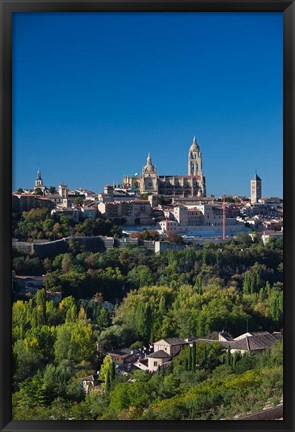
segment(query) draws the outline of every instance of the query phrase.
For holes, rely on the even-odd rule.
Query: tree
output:
[[[249,271],[247,271],[244,276],[243,289],[243,293],[246,294],[250,294],[251,290],[251,276]]]
[[[52,194],[56,194],[57,192],[56,187],[54,186],[50,186],[49,189],[49,193]]]
[[[79,207],[82,206],[84,200],[83,197],[78,197],[74,199],[73,203],[75,207]]]
[[[56,304],[51,300],[50,301],[46,301],[46,321],[48,325],[54,326],[58,324],[60,320],[60,317],[58,313],[58,309]]]
[[[61,265],[63,273],[68,273],[73,263],[73,259],[72,254],[68,253],[64,253],[63,256]]]
[[[111,351],[112,349],[119,348],[126,346],[131,346],[132,342],[136,341],[136,337],[133,329],[123,325],[114,325],[101,332],[98,339],[98,343],[101,351],[104,352]]]
[[[90,360],[93,358],[95,351],[95,345],[93,337],[92,327],[89,323],[85,324],[80,321],[77,323],[67,323],[58,327],[57,330],[57,337],[54,348],[55,348],[55,357],[57,362],[64,360],[70,360],[76,364],[80,363],[81,361]]]
[[[132,287],[136,287],[137,288],[139,287],[153,285],[154,281],[153,275],[150,269],[145,265],[140,265],[133,268],[133,269],[129,271],[127,276],[128,280]]]
[[[113,362],[111,356],[107,355],[104,359],[100,369],[99,377],[100,379],[103,383],[103,387],[105,391],[108,391],[111,383],[114,378]]]
[[[38,345],[36,338],[29,340],[25,338],[24,340],[19,339],[13,346],[14,372],[14,386],[17,387],[19,383],[34,375],[34,374],[42,365],[43,361],[43,357],[39,350]]]
[[[269,300],[269,309],[271,318],[276,322],[280,329],[283,323],[283,292],[278,290],[273,290],[270,295]]]
[[[60,273],[57,269],[57,271],[46,273],[43,280],[45,287],[46,291],[48,291],[52,292],[52,293],[61,291],[62,286],[61,285]]]
[[[168,234],[167,239],[170,242],[180,244],[184,244],[184,240],[183,240],[182,236],[181,236],[174,232],[172,232]]]
[[[40,195],[43,196],[43,192],[40,188],[36,188],[33,193],[36,195]]]
[[[13,332],[15,332],[17,328],[18,330],[18,338],[22,340],[24,336],[26,331],[30,324],[29,312],[28,307],[28,302],[20,301],[21,300],[17,301],[13,304],[12,313],[12,322]]]
[[[81,305],[78,316],[78,320],[83,322],[86,323],[87,321],[87,315],[85,310]]]
[[[38,324],[41,325],[45,324],[46,322],[46,296],[45,289],[41,289],[37,291],[35,298],[36,306],[37,310],[37,314]]]
[[[69,297],[65,297],[59,304],[59,306],[58,308],[64,320],[65,320],[66,317],[69,310],[71,310],[76,304],[75,299],[71,296],[67,296]]]

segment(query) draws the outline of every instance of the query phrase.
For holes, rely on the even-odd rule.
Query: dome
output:
[[[149,153],[147,159],[147,163],[144,167],[144,172],[150,173],[155,172],[155,168],[152,164],[151,157]]]

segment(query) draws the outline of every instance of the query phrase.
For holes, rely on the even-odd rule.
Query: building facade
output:
[[[126,201],[103,202],[99,203],[97,207],[99,212],[108,219],[121,218],[125,218],[127,224],[147,225],[153,223],[153,213],[151,205],[148,200],[134,200]]]
[[[251,179],[251,204],[254,204],[258,202],[262,195],[262,181],[260,177],[259,177],[256,172],[255,177]]]
[[[156,167],[152,163],[150,154],[148,154],[146,165],[143,167],[141,175],[125,176],[123,180],[123,187],[132,189],[135,192],[166,196],[169,197],[202,197],[206,196],[206,183],[202,168],[202,160],[200,147],[197,143],[196,137],[194,137],[188,153],[188,173],[186,176],[170,175],[158,175]]]

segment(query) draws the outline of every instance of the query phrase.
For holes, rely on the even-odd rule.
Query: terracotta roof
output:
[[[175,345],[186,345],[187,343],[186,341],[181,338],[177,337],[173,337],[169,338],[164,338],[163,340],[167,341],[166,342],[172,346]]]
[[[222,341],[203,338],[188,338],[188,343],[199,343],[201,342],[212,343],[216,342],[221,344],[223,347],[233,349],[245,351],[255,351],[264,350],[272,346],[274,343],[283,338],[283,336],[281,332],[270,333],[266,331],[246,333],[234,339],[230,339],[226,341]]]
[[[246,334],[242,339],[230,341],[230,347],[233,349],[239,349],[243,350],[252,351],[263,350],[268,348],[274,344],[274,343],[283,338],[282,334],[279,332],[275,332],[275,334],[271,334],[268,332],[252,332],[254,333]]]
[[[129,355],[131,354],[131,350],[126,348],[127,349],[122,348],[124,349],[115,350],[107,353],[107,355],[114,356],[124,356]]]
[[[169,354],[162,350],[160,350],[158,351],[153,353],[147,356],[150,358],[159,358],[157,359],[162,358],[171,359],[171,356]]]

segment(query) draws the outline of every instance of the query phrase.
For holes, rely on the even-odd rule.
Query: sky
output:
[[[46,186],[57,186],[63,182],[71,188],[85,188],[101,193],[105,184],[120,183],[124,174],[141,173],[149,151],[159,175],[187,175],[188,151],[195,134],[201,150],[208,194],[250,195],[250,181],[256,170],[262,181],[262,196],[282,196],[283,172],[283,76],[283,18],[281,13],[165,13],[114,13],[47,13],[13,13],[13,188],[33,188],[38,167]]]

